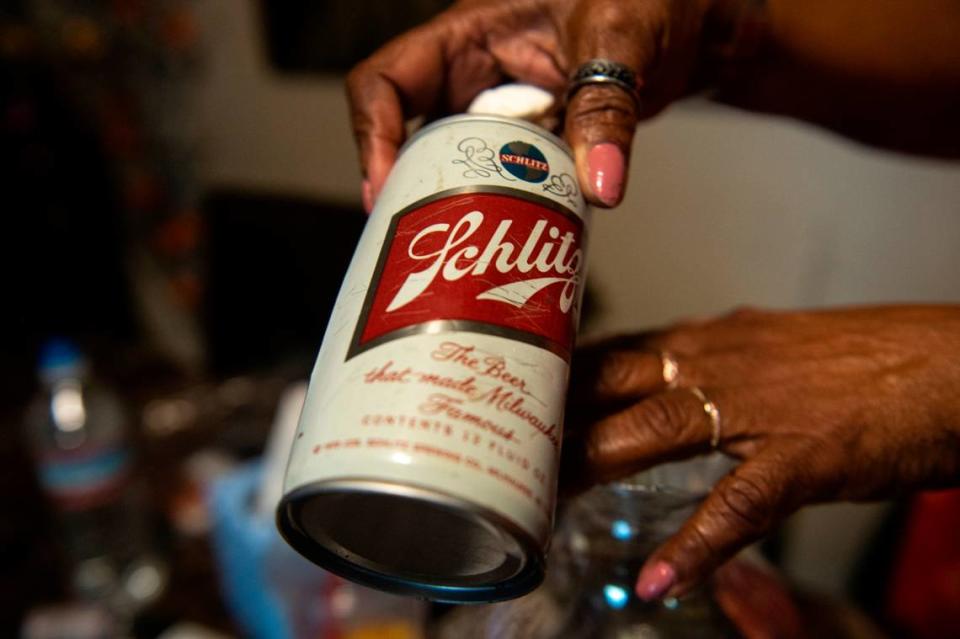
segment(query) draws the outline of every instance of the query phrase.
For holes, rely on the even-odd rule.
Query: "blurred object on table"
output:
[[[261,477],[261,468],[259,462],[252,462],[214,482],[208,492],[208,506],[213,518],[213,548],[217,561],[220,587],[232,616],[246,635],[259,638],[282,639],[295,636],[293,620],[285,617],[282,603],[270,589],[266,579],[264,558],[276,535],[272,520],[263,521],[254,517],[251,509]],[[308,575],[297,584],[303,593],[315,593],[318,601],[324,579],[318,575]],[[318,630],[312,635],[320,637],[321,620],[307,619],[308,627]],[[322,615],[318,605],[311,605],[301,614],[308,615]],[[309,576],[315,577],[316,581],[311,583]]]
[[[427,631],[432,639],[574,639],[585,636],[594,639],[726,637],[797,639],[805,637],[848,639],[881,639],[884,635],[861,613],[838,601],[794,591],[783,577],[751,548],[719,568],[713,580],[683,598],[644,603],[633,593],[636,576],[648,554],[686,519],[715,481],[731,468],[731,460],[717,454],[684,462],[663,464],[619,483],[596,487],[568,503],[560,515],[546,580],[541,588],[518,600],[484,606],[464,606],[441,611]]]
[[[109,612],[93,604],[63,604],[65,605],[45,606],[31,610],[24,621],[19,633],[20,639],[116,639],[124,635]]]
[[[138,635],[151,637],[177,623],[190,621],[219,632],[236,632],[235,622],[221,595],[218,585],[224,579],[215,560],[211,533],[217,515],[210,510],[208,496],[214,485],[239,472],[262,452],[278,402],[295,374],[285,368],[272,371],[233,377],[218,381],[172,384],[154,389],[143,396],[141,418],[145,456],[144,473],[150,478],[154,501],[164,512],[168,533],[168,552],[171,559],[171,585],[166,595],[152,607],[138,625]]]
[[[277,197],[220,196],[211,201],[216,239],[212,270],[223,287],[203,305],[210,314],[209,330],[216,336],[215,367],[234,373],[225,377],[187,377],[154,348],[133,346],[103,323],[109,334],[87,336],[82,323],[88,305],[81,301],[62,309],[54,304],[49,317],[68,327],[77,324],[99,370],[129,400],[138,418],[133,438],[142,452],[137,470],[148,480],[150,510],[167,514],[161,533],[171,564],[171,589],[146,612],[138,636],[148,636],[183,618],[220,630],[231,630],[231,623],[215,585],[217,578],[205,530],[208,514],[198,498],[198,487],[232,460],[244,460],[261,454],[279,398],[290,380],[306,376],[357,235],[365,221],[359,210]],[[0,628],[18,628],[24,611],[42,602],[62,601],[65,594],[58,570],[63,563],[54,551],[57,540],[17,437],[4,439],[0,452],[12,478],[1,492],[4,512],[17,512],[17,517],[4,517],[0,535],[10,572],[0,580],[0,589],[8,603],[0,617]],[[16,425],[31,384],[20,372],[25,366],[20,355],[4,364],[4,378],[14,382],[1,407],[4,421]],[[9,342],[34,357],[34,348],[18,329],[8,332]],[[91,290],[86,279],[70,283],[66,290]],[[334,233],[343,239],[318,250],[318,240],[328,240]],[[93,296],[90,316],[96,318],[104,309]],[[266,259],[250,259],[258,253],[258,240]],[[61,265],[64,274],[73,275],[74,270]]]
[[[500,639],[558,639],[562,636],[557,634],[570,613],[554,595],[548,585],[552,579],[549,566],[546,583],[529,594],[518,599],[489,605],[465,605],[442,611],[441,615],[427,626],[428,639],[486,639],[493,637]]]
[[[220,633],[199,625],[190,623],[179,623],[169,628],[157,637],[157,639],[230,639],[230,636]]]
[[[289,381],[289,376],[302,372],[295,366],[293,370],[264,371],[258,374],[239,375],[216,381],[173,384],[172,388],[156,389],[145,401],[141,415],[143,436],[148,441],[153,455],[174,455],[186,450],[194,451],[207,447],[220,448],[241,458],[248,458],[260,454],[270,429],[271,420],[278,401]]]
[[[419,639],[421,632],[424,604],[413,599],[393,596],[356,586],[322,570],[294,552],[280,537],[275,524],[275,510],[280,497],[287,451],[294,436],[305,393],[305,383],[292,384],[281,397],[262,461],[255,461],[216,480],[208,493],[209,506],[214,518],[213,540],[221,574],[220,584],[234,617],[247,634],[258,639],[297,639],[303,637],[318,637],[325,639]]]
[[[457,608],[438,620],[429,636],[444,639],[494,636],[499,639],[660,638],[722,638],[739,636],[714,599],[709,586],[704,586],[685,597],[647,603],[637,598],[634,589],[637,574],[650,552],[680,526],[718,478],[731,468],[731,461],[719,454],[683,462],[666,464],[617,483],[596,487],[569,502],[558,515],[559,520],[549,558],[549,569],[543,586],[526,597],[496,605]]]
[[[278,505],[282,497],[283,485],[289,451],[295,437],[306,395],[308,386],[306,381],[298,381],[287,386],[278,402],[276,411],[262,456],[263,476],[258,489],[254,509],[257,516],[264,519],[271,519],[275,516]]]
[[[582,638],[622,638],[640,636],[656,639],[717,639],[738,636],[712,596],[709,583],[680,599],[669,598],[662,601],[644,602],[637,597],[634,588],[637,576],[650,553],[682,524],[698,505],[705,493],[681,490],[670,486],[631,482],[593,489],[573,502],[565,514],[566,524],[557,541],[558,553],[567,553],[563,561],[554,560],[567,573],[565,581],[578,586],[568,593],[572,598],[562,606],[572,614],[557,637]]]
[[[278,371],[205,382],[187,381],[148,353],[126,349],[105,350],[94,347],[96,370],[102,370],[130,409],[131,439],[139,453],[132,469],[143,482],[144,493],[136,506],[151,512],[152,532],[160,541],[158,549],[169,565],[169,589],[135,616],[133,637],[155,637],[173,624],[188,620],[220,632],[235,631],[217,588],[218,577],[205,528],[208,516],[202,494],[203,486],[237,461],[261,454],[278,400],[293,373]],[[0,586],[5,602],[0,619],[0,635],[14,637],[26,611],[40,605],[68,601],[67,557],[57,550],[64,533],[46,510],[27,463],[16,455],[18,437],[4,438],[3,459],[9,474],[0,491],[6,512],[0,532],[6,566]]]
[[[57,520],[57,536],[67,561],[71,594],[80,601],[104,607],[123,629],[139,611],[160,597],[166,584],[167,568],[157,553],[152,524],[133,447],[129,411],[118,394],[95,377],[87,361],[70,341],[61,339],[49,341],[41,354],[38,375],[44,386],[28,410],[24,426],[39,480]]]
[[[231,472],[237,465],[237,461],[232,455],[221,449],[204,449],[190,455],[182,464],[178,490],[173,493],[167,504],[167,513],[173,529],[177,534],[186,538],[201,538],[209,534],[212,528],[212,518],[207,507],[205,496],[206,492],[215,480]]]

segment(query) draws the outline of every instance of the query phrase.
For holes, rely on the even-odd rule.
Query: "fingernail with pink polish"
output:
[[[649,565],[645,565],[638,578],[635,589],[638,597],[645,601],[650,601],[661,597],[673,586],[676,580],[676,573],[672,566],[662,561]]]
[[[368,179],[365,179],[362,184],[362,200],[363,206],[367,214],[371,213],[373,209],[373,198],[372,185]]]
[[[625,161],[622,151],[613,143],[602,143],[592,147],[587,156],[587,163],[589,178],[594,194],[605,204],[612,206],[616,205],[621,199],[624,180]]]

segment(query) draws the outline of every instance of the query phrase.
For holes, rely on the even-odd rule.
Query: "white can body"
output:
[[[544,551],[551,535],[566,386],[583,285],[588,212],[578,188],[571,153],[558,138],[526,122],[488,116],[457,116],[426,127],[405,146],[368,222],[340,292],[315,366],[288,467],[278,522],[285,537],[300,552],[333,571],[366,585],[448,601],[491,601],[521,595],[542,580]]]

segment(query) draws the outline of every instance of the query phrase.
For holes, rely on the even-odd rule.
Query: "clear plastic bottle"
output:
[[[68,341],[59,339],[48,342],[42,350],[38,371],[42,388],[27,412],[25,423],[27,439],[34,459],[39,481],[55,512],[58,536],[69,566],[72,593],[79,599],[104,605],[120,617],[128,617],[159,596],[166,582],[165,568],[152,551],[151,532],[144,498],[134,478],[133,457],[127,430],[127,418],[122,403],[114,392],[93,378],[81,353]]]
[[[674,489],[625,482],[595,489],[570,505],[565,528],[558,537],[555,558],[565,574],[563,598],[570,616],[556,637],[566,639],[725,639],[739,636],[715,602],[708,587],[703,587],[682,598],[646,603],[636,597],[633,586],[640,569],[651,552],[682,524],[700,502],[701,496]]]
[[[740,635],[716,603],[709,587],[703,587],[682,598],[648,603],[639,600],[634,593],[635,577],[652,551],[679,527],[694,510],[720,476],[731,470],[732,461],[718,454],[689,461],[663,465],[623,481],[597,487],[568,503],[561,514],[548,561],[547,578],[541,587],[523,598],[498,604],[457,609],[432,625],[428,634],[431,639],[663,639],[731,639]]]

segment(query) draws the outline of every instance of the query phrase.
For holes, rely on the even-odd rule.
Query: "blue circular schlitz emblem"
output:
[[[543,153],[536,147],[530,144],[519,141],[515,141],[506,144],[500,149],[499,160],[504,169],[514,176],[522,180],[533,183],[539,183],[546,179],[550,171],[549,165]]]

